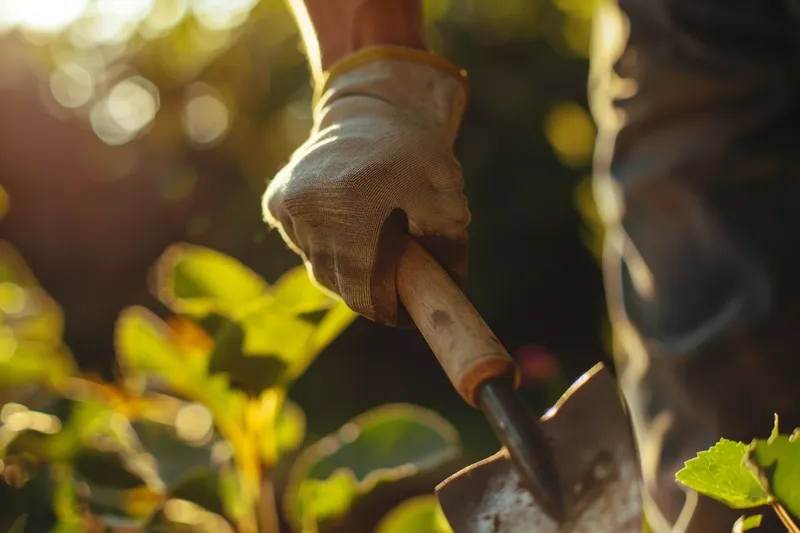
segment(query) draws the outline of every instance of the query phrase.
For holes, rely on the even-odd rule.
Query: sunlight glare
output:
[[[140,32],[148,38],[156,37],[168,31],[180,22],[186,14],[188,9],[188,0],[156,0],[155,4],[150,12],[144,20]]]
[[[14,4],[14,0],[0,0],[0,35],[13,29],[18,23],[18,14]]]
[[[18,25],[28,30],[44,33],[55,33],[62,30],[80,17],[86,9],[88,4],[88,0],[0,0],[0,18],[4,19],[0,25]]]
[[[203,92],[190,98],[185,107],[182,117],[183,126],[186,133],[193,143],[200,145],[208,145],[222,138],[228,130],[230,120],[228,110],[217,93],[211,87],[205,86]]]
[[[189,404],[178,411],[174,422],[176,432],[181,439],[193,444],[202,442],[206,440],[210,437],[213,427],[213,419],[211,414],[207,408],[200,404]]]
[[[95,104],[90,114],[90,120],[95,133],[105,142],[110,145],[118,145],[123,144],[131,140],[154,119],[159,107],[159,97],[158,90],[152,82],[140,76],[135,76],[119,83],[112,89],[107,98]]]
[[[258,2],[258,0],[194,0],[192,10],[196,18],[201,24],[209,29],[216,30],[223,30],[233,28],[243,23],[247,18],[252,10]]]
[[[130,38],[137,29],[142,20],[150,13],[153,8],[155,0],[96,0],[87,11],[86,16],[76,24],[74,31],[78,33],[82,40],[98,44],[111,44],[124,42]]]
[[[82,106],[88,102],[94,95],[94,81],[90,72],[80,65],[76,63],[66,63],[59,66],[52,74],[50,80],[50,86],[51,92],[55,100],[61,105],[66,108],[77,108]]]

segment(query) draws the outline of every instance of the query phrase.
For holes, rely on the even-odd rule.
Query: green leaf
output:
[[[709,450],[698,453],[697,457],[686,462],[684,468],[677,473],[676,477],[679,482],[700,493],[722,502],[732,508],[741,509],[765,505],[769,500],[769,495],[745,466],[743,462],[747,448],[746,444],[722,439]]]
[[[310,342],[316,330],[314,325],[298,317],[282,313],[280,308],[276,306],[263,306],[242,318],[242,326],[245,334],[243,349],[246,354],[270,355],[278,358],[285,362],[287,367],[308,355],[311,349]]]
[[[114,451],[107,451],[88,448],[81,448],[73,458],[73,463],[76,473],[80,474],[82,478],[91,484],[122,489],[128,489],[138,487],[145,484],[144,480],[139,474],[132,472],[126,464],[124,458],[121,453]]]
[[[304,450],[292,470],[287,510],[297,526],[311,520],[317,523],[342,515],[353,501],[368,494],[379,484],[400,480],[435,468],[458,456],[460,447],[458,435],[454,427],[436,413],[417,406],[405,404],[391,404],[372,409],[344,425],[339,431]],[[334,501],[323,501],[319,498],[334,498]]]
[[[202,377],[205,363],[201,358],[187,358],[170,337],[168,329],[162,320],[145,308],[134,306],[123,310],[117,321],[115,331],[115,340],[117,356],[125,371],[132,371],[158,378],[167,384],[180,389],[190,388],[196,379]]]
[[[168,490],[171,497],[189,501],[198,505],[211,512],[218,514],[224,514],[224,507],[220,493],[220,482],[218,474],[209,468],[200,468],[186,477]]]
[[[0,241],[0,323],[11,327],[17,338],[34,341],[49,341],[56,345],[61,343],[64,323],[63,314],[60,307],[39,285],[38,281],[19,252],[7,242]]]
[[[211,411],[216,419],[223,417],[237,417],[240,413],[245,399],[230,389],[226,376],[207,376],[206,369],[208,362],[205,358],[186,354],[171,340],[166,324],[148,310],[140,307],[129,307],[121,313],[115,328],[115,341],[118,359],[125,373],[139,374],[163,383],[176,394],[203,404]]]
[[[763,517],[764,516],[760,514],[756,514],[748,517],[742,516],[735,521],[733,528],[732,533],[742,533],[745,531],[753,529],[760,527]]]
[[[249,304],[267,295],[268,285],[262,278],[235,259],[219,252],[204,247],[186,244],[178,244],[170,247],[157,261],[154,271],[155,291],[160,300],[177,313],[201,317],[213,312],[235,317]]]
[[[296,315],[311,313],[328,309],[333,305],[336,300],[322,288],[313,282],[305,266],[299,266],[290,270],[278,279],[273,288],[273,295],[279,305],[289,312]]]
[[[76,374],[77,368],[70,354],[65,347],[48,342],[26,340],[16,338],[10,328],[0,326],[0,388],[4,388],[32,384],[37,384],[58,387],[68,378]]]
[[[68,422],[68,429],[80,433],[81,442],[72,459],[74,471],[91,484],[98,485],[110,489],[131,489],[143,486],[159,491],[163,490],[164,484],[159,474],[157,465],[153,456],[145,450],[129,420],[105,405],[82,416],[83,403],[78,408]]]
[[[171,499],[161,508],[152,515],[144,530],[149,533],[233,533],[233,528],[222,516],[212,513],[189,501],[177,499]]]
[[[3,322],[13,330],[17,338],[35,341],[48,341],[54,344],[60,344],[62,340],[64,320],[61,308],[44,290],[38,287],[22,287],[9,282],[0,282],[0,316]]]
[[[307,351],[303,357],[294,361],[290,370],[291,377],[297,377],[303,374],[307,368],[320,353],[348,327],[354,322],[358,315],[342,302],[336,302],[317,325],[309,341]]]
[[[101,522],[107,527],[113,529],[129,529],[141,525],[142,520],[148,518],[149,514],[142,517],[134,517],[127,513],[129,509],[126,494],[138,491],[141,487],[132,487],[128,489],[102,484],[96,484],[90,483],[90,490],[84,501],[88,506],[89,511]]]
[[[6,241],[0,241],[0,282],[10,282],[25,287],[29,287],[38,285],[37,279],[20,253],[13,245]]]
[[[358,494],[358,485],[351,471],[344,469],[338,469],[327,480],[308,479],[301,484],[298,491],[298,496],[300,516],[310,519],[315,523],[331,517],[338,517],[346,514]]]
[[[305,438],[306,424],[305,414],[302,408],[295,403],[289,400],[285,400],[276,420],[275,435],[278,451],[284,453],[292,451],[300,446]]]
[[[148,450],[156,459],[160,477],[168,487],[174,487],[183,482],[197,472],[199,468],[206,468],[211,465],[214,445],[221,440],[213,435],[209,441],[199,445],[197,443],[189,444],[180,437],[180,433],[175,426],[143,420],[133,422],[133,426],[144,449]]]
[[[796,518],[800,518],[800,440],[797,433],[791,436],[779,434],[777,429],[778,425],[776,416],[775,428],[768,440],[756,440],[748,447],[745,461],[747,465],[759,479],[766,490],[770,494],[787,510]]]
[[[28,514],[22,514],[16,519],[10,528],[6,533],[24,533],[26,529],[28,522]]]
[[[67,463],[54,463],[50,468],[52,478],[55,484],[53,498],[53,509],[58,520],[58,524],[52,533],[80,533],[83,529],[83,522],[79,510],[78,497],[76,493],[72,469]]]
[[[402,502],[383,517],[376,527],[376,533],[452,533],[452,529],[449,525],[441,509],[436,497],[432,495],[422,495]]]
[[[216,341],[209,365],[209,373],[225,372],[229,374],[232,386],[245,391],[252,397],[268,388],[287,385],[301,374],[321,351],[352,322],[356,315],[342,304],[337,304],[327,311],[319,323],[314,324],[300,317],[289,314],[281,305],[265,304],[256,307],[236,321],[218,314],[210,314],[203,321],[203,325]]]
[[[230,386],[242,391],[252,398],[256,397],[264,390],[279,384],[285,376],[288,365],[278,354],[264,354],[252,352],[247,353],[245,345],[245,331],[240,324],[218,315],[214,315],[216,322],[212,329],[215,343],[209,363],[208,372],[212,374],[223,373],[228,377]]]

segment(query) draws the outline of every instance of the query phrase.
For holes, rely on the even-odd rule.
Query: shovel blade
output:
[[[643,522],[639,464],[629,417],[622,397],[612,376],[602,364],[598,364],[579,378],[561,398],[542,418],[543,430],[552,443],[567,512],[565,521],[559,524],[540,508],[523,484],[505,450],[460,471],[437,486],[436,493],[443,511],[455,533],[641,533]]]

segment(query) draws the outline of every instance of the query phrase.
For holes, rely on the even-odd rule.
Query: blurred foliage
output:
[[[428,410],[408,405],[387,405],[372,409],[344,425],[336,434],[325,437],[300,455],[294,469],[286,500],[287,509],[293,523],[305,531],[316,531],[328,522],[342,518],[350,508],[369,495],[381,484],[396,482],[447,463],[459,455],[460,445],[456,431],[448,422]]]
[[[412,498],[400,504],[383,518],[376,529],[376,533],[406,533],[410,532],[429,533],[453,533],[435,497],[427,495]]]
[[[165,321],[143,307],[131,306],[120,315],[116,329],[118,380],[107,382],[80,374],[58,335],[63,318],[59,306],[46,295],[15,249],[5,242],[0,249],[0,366],[0,393],[18,400],[1,402],[0,421],[0,466],[5,484],[22,488],[38,479],[51,499],[56,532],[112,531],[277,532],[278,514],[271,475],[280,459],[304,444],[305,413],[287,397],[289,386],[356,316],[352,311],[312,283],[305,269],[298,266],[271,285],[233,258],[203,247],[181,244],[169,248],[153,268],[153,290],[172,313]],[[379,486],[434,469],[459,455],[460,445],[455,428],[431,411],[400,403],[371,410],[303,451],[290,472],[292,481],[284,496],[295,531],[323,532]],[[403,507],[384,520],[387,529],[396,521],[422,520]],[[25,531],[28,515],[0,518],[13,520],[12,530]],[[43,525],[42,516],[35,516],[37,532]]]

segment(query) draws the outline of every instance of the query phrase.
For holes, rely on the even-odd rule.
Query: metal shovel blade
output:
[[[436,491],[441,507],[455,533],[641,533],[643,522],[639,463],[629,418],[621,395],[612,376],[602,364],[598,364],[578,379],[553,407],[542,417],[543,429],[552,444],[566,508],[566,520],[558,524],[539,507],[522,483],[505,450],[463,469],[437,486]]]

